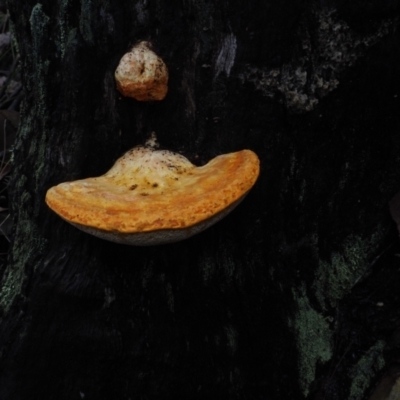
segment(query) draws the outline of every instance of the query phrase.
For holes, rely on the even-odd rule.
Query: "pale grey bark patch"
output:
[[[386,344],[384,340],[379,340],[373,345],[357,363],[353,368],[351,372],[352,383],[348,400],[361,400],[364,398],[364,394],[370,384],[371,381],[379,371],[381,371],[385,365],[385,360],[383,354]],[[388,397],[389,399],[393,397]]]
[[[318,365],[327,363],[332,358],[332,337],[333,333],[329,326],[329,322],[325,319],[323,315],[315,310],[311,305],[306,293],[305,285],[298,290],[293,290],[294,297],[298,308],[294,321],[290,321],[295,333],[298,346],[298,354],[299,384],[305,397],[310,393],[310,386],[315,378],[317,367]]]
[[[234,64],[236,54],[237,44],[236,37],[231,33],[226,36],[223,42],[216,61],[215,66],[215,80],[219,75],[220,73],[225,72],[228,77],[229,77],[231,69]]]
[[[143,1],[139,1],[135,6],[135,9],[137,13],[137,20],[139,23],[144,25],[147,22],[148,18],[147,3],[149,2],[146,0],[141,0]]]
[[[367,50],[390,32],[392,27],[396,27],[397,19],[383,21],[380,27],[371,35],[362,36],[350,28],[346,22],[340,19],[336,11],[331,9],[322,12],[316,15],[317,26],[316,39],[311,40],[311,35],[304,26],[299,33],[302,49],[305,54],[301,57],[296,57],[290,62],[279,68],[258,68],[248,65],[245,70],[240,76],[242,80],[252,82],[257,90],[261,91],[265,97],[274,98],[277,93],[281,94],[281,99],[289,111],[296,113],[312,111],[321,99],[338,87],[342,72],[353,66],[360,57],[364,56]]]

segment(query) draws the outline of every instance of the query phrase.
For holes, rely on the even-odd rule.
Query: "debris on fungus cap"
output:
[[[197,167],[181,155],[165,150],[158,150],[148,145],[134,148],[121,157],[104,176],[63,183],[48,190],[46,200],[49,207],[67,221],[83,231],[104,239],[119,243],[144,246],[176,242],[190,237],[204,230],[224,217],[238,205],[254,184],[259,174],[259,159],[253,151],[246,150],[218,156],[203,166]]]
[[[133,47],[130,52],[126,53],[121,59],[119,64],[115,72],[115,76],[117,87],[122,95],[128,97],[132,97],[140,101],[146,101],[161,100],[165,98],[168,90],[168,71],[166,66],[162,59],[150,49],[151,46],[149,42],[142,41]]]

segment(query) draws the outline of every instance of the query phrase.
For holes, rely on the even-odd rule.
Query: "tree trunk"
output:
[[[394,338],[400,323],[398,285],[400,281],[397,234],[386,205],[400,187],[399,127],[400,55],[397,1],[343,2],[258,1],[86,0],[43,1],[15,0],[8,2],[19,51],[25,95],[16,145],[10,195],[15,229],[8,265],[1,273],[0,398],[6,400],[43,399],[165,399],[181,397],[188,399],[299,399],[360,400],[367,396],[380,374],[394,362],[399,341]],[[261,161],[260,179],[241,205],[225,219],[197,236],[175,244],[130,248],[84,234],[57,217],[43,202],[47,189],[61,182],[101,175],[128,149],[143,142],[154,131],[161,144],[200,165],[217,155],[247,148],[256,151]],[[171,72],[167,99],[156,103],[141,103],[121,96],[115,88],[114,71],[122,55],[139,40],[150,40]]]

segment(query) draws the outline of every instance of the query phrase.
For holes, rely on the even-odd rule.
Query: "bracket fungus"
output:
[[[151,43],[143,41],[136,45],[127,53],[122,57],[115,72],[115,76],[117,87],[122,95],[128,97],[132,97],[139,101],[144,101],[163,100],[167,94],[168,88],[168,70],[165,64],[161,58],[151,50]]]
[[[198,168],[182,155],[164,150],[158,150],[148,144],[133,148],[115,162],[114,166],[104,176],[63,183],[49,189],[46,196],[46,201],[49,207],[65,220],[80,229],[103,239],[125,244],[146,246],[180,241],[200,232],[222,219],[240,203],[254,184],[259,174],[259,160],[255,153],[248,150],[217,156],[205,165]]]

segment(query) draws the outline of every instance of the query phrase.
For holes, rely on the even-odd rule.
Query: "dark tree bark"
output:
[[[38,399],[167,399],[171,398],[210,399],[363,399],[380,376],[394,361],[399,343],[395,338],[400,323],[398,286],[400,278],[396,229],[390,218],[386,204],[400,187],[399,164],[400,51],[397,1],[256,1],[72,0],[46,1],[12,0],[8,4],[19,49],[25,97],[16,145],[10,196],[15,229],[8,265],[1,273],[0,398],[5,400]],[[227,218],[201,234],[180,243],[145,248],[117,245],[86,235],[58,218],[44,203],[45,190],[60,182],[103,174],[124,151],[143,142],[153,130],[164,147],[182,153],[199,165],[219,154],[249,148],[261,157],[261,177],[244,202]],[[150,40],[170,70],[169,94],[162,103],[144,104],[119,96],[112,76],[121,56],[138,40]]]

